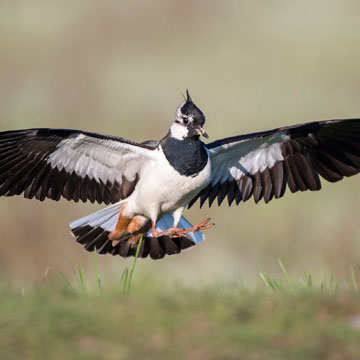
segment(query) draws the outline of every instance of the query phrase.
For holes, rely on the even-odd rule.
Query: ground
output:
[[[267,282],[250,289],[235,283],[221,283],[209,286],[186,286],[179,284],[163,284],[153,279],[134,278],[130,291],[124,291],[124,283],[89,288],[81,279],[83,275],[78,276],[78,285],[68,283],[59,276],[59,281],[44,282],[29,289],[3,286],[0,295],[0,359],[207,359],[282,359],[335,360],[358,359],[360,352],[360,295],[355,287],[340,288],[330,282],[316,285],[309,284],[299,285],[292,283],[273,281],[274,289],[269,286],[270,277]]]

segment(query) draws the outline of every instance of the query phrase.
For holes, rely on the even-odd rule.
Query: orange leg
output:
[[[151,226],[149,221],[144,224],[144,223],[140,221],[138,217],[135,217],[130,223],[127,228],[127,231],[132,234],[132,235],[129,240],[130,243],[132,247],[135,247],[138,243],[140,239],[143,235],[147,233]]]
[[[184,230],[183,234],[186,234],[190,232],[194,232],[208,229],[215,225],[214,223],[210,223],[209,225],[210,218],[207,218],[207,219],[200,223],[188,229]]]
[[[118,244],[119,240],[127,231],[128,226],[130,223],[132,219],[123,215],[123,211],[124,211],[126,204],[120,213],[115,229],[115,230],[111,232],[108,236],[109,239],[112,240],[112,245],[115,246]]]
[[[143,233],[137,235],[131,236],[131,238],[127,241],[130,243],[130,247],[136,247],[141,238],[144,234],[141,234]]]
[[[176,237],[181,235],[181,233],[185,230],[177,228],[177,226],[173,226],[173,227],[166,230],[162,232],[158,232],[156,229],[154,221],[152,224],[152,236],[157,238],[166,235],[168,235]]]
[[[208,218],[202,222],[188,229],[180,229],[175,226],[166,230],[162,232],[158,232],[155,227],[155,223],[153,221],[152,226],[152,234],[154,237],[158,237],[162,236],[167,235],[174,237],[179,237],[184,235],[190,232],[194,232],[207,229],[215,225],[214,223],[209,224],[210,218]]]
[[[140,218],[136,216],[133,218],[126,217],[120,214],[115,230],[108,235],[109,239],[112,240],[112,246],[114,247],[120,242],[122,237],[127,236],[124,240],[130,241],[131,246],[136,246],[141,237],[151,228],[150,222],[146,222],[144,225],[144,222],[140,220]]]

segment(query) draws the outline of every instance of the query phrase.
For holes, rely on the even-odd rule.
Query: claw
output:
[[[118,244],[119,243],[121,242],[118,240],[112,240],[112,247],[116,247]]]

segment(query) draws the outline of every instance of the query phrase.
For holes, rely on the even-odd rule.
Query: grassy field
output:
[[[163,283],[150,277],[134,277],[131,285],[125,281],[127,269],[117,282],[102,284],[95,265],[94,274],[86,275],[79,268],[73,279],[65,278],[60,273],[57,281],[44,281],[29,289],[2,285],[0,296],[0,359],[213,359],[343,359],[358,359],[360,351],[360,295],[358,287],[358,272],[351,268],[348,281],[337,285],[331,278],[315,281],[308,275],[296,280],[290,278],[284,267],[282,278],[274,279],[260,270],[258,285],[252,289],[246,288],[237,283],[219,283],[209,286],[186,286],[179,283]]]

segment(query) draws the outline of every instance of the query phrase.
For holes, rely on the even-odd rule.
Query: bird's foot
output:
[[[114,231],[109,233],[108,237],[112,242],[112,247],[116,247],[120,242],[121,237],[125,234],[125,231],[116,231],[116,230]]]
[[[186,229],[182,229],[178,228],[175,226],[166,230],[162,232],[158,232],[155,228],[155,226],[152,227],[152,236],[157,238],[163,236],[167,235],[173,237],[180,237],[185,235],[191,232],[193,232],[193,233],[197,231],[205,230],[215,225],[214,223],[210,223],[208,222],[212,219],[208,218],[202,222],[190,228]]]
[[[185,230],[184,230],[182,235],[184,235],[190,232],[196,233],[194,232],[199,231],[205,230],[209,228],[210,228],[215,225],[214,223],[210,223],[208,222],[212,219],[208,218],[206,219],[200,223],[192,227]]]
[[[163,236],[167,235],[173,237],[178,237],[182,235],[184,231],[185,230],[175,227],[173,227],[161,232],[159,232],[153,228],[152,231],[152,236],[157,238]]]

